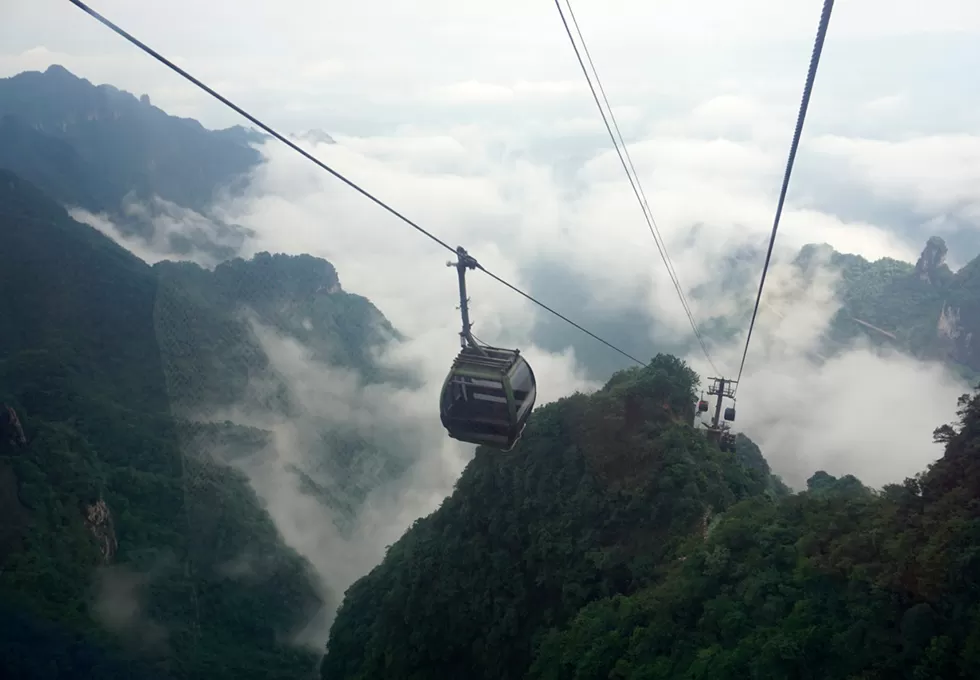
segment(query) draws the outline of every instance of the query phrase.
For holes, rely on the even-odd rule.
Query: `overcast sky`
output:
[[[92,0],[93,7],[275,127],[292,132],[320,127],[342,143],[315,149],[322,157],[451,242],[465,244],[492,269],[523,286],[549,261],[552,282],[575,280],[588,295],[564,310],[596,323],[612,312],[635,313],[647,327],[625,339],[643,357],[685,330],[686,322],[619,166],[552,2],[440,0],[380,3],[320,1]],[[818,0],[579,0],[574,7],[685,288],[717,284],[717,260],[741,247],[764,248],[822,2]],[[850,0],[835,7],[779,241],[781,253],[818,240],[870,258],[889,256],[914,261],[930,234],[947,237],[953,266],[973,258],[980,245],[980,88],[980,4],[972,0]],[[255,248],[315,253],[334,261],[346,288],[369,296],[399,327],[418,338],[439,332],[452,352],[455,292],[443,266],[445,254],[288,150],[269,145],[251,195],[221,209],[258,232]],[[166,111],[221,127],[244,122],[64,0],[0,0],[0,77],[59,63],[81,76],[150,97]],[[861,465],[841,461],[832,471],[865,474],[874,482],[921,469],[930,428],[949,418],[959,386],[910,365],[903,383],[932,380],[906,408],[917,415],[915,442],[899,431],[894,444],[911,446],[901,465],[884,473],[873,455]],[[473,284],[474,312],[483,332],[526,343],[535,317],[522,300],[483,282]],[[794,363],[781,374],[759,354],[751,356],[747,376],[758,370],[757,403],[773,394],[761,376],[768,370],[782,390],[798,390],[816,375]],[[858,355],[826,378],[825,404],[845,403],[832,396],[854,394],[860,380],[877,379],[889,363],[854,371]],[[743,405],[745,431],[762,439],[790,421],[777,393],[765,414]],[[698,318],[737,311],[738,297],[720,289],[696,306]],[[579,372],[548,380],[556,396],[581,383]],[[834,444],[844,448],[865,426],[856,418]],[[799,474],[829,459],[814,448],[799,466]],[[778,345],[787,329],[772,328],[771,343],[760,335],[759,352]],[[817,305],[806,338],[833,310]],[[794,421],[778,439],[782,447],[805,427]],[[884,400],[879,417],[895,419],[896,405]],[[717,351],[737,366],[738,346]],[[824,417],[812,417],[814,431],[827,436]]]
[[[92,7],[260,115],[287,128],[346,128],[419,124],[431,120],[525,120],[557,110],[595,117],[553,2],[438,0],[403,2],[338,2],[334,0],[143,0],[92,0]],[[680,106],[718,94],[758,95],[789,107],[797,104],[821,5],[820,0],[747,0],[735,3],[718,0],[579,0],[573,5],[615,105],[639,107],[637,117],[656,118],[665,113],[652,104]],[[813,113],[828,126],[855,125],[896,135],[976,129],[978,88],[968,85],[980,61],[980,5],[969,0],[853,0],[836,4]],[[2,0],[0,76],[59,61],[81,76],[149,95],[167,111],[192,116],[213,127],[237,123],[237,119],[64,0]]]

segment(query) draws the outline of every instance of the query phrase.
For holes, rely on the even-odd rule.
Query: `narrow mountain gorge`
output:
[[[122,640],[118,655],[137,655],[166,677],[295,677],[315,666],[317,654],[288,645],[288,640],[337,595],[323,591],[309,563],[285,545],[244,475],[211,454],[233,440],[238,456],[267,447],[269,433],[247,424],[207,420],[217,409],[249,399],[249,386],[258,380],[281,399],[265,411],[295,409],[296,395],[281,382],[250,325],[263,325],[309,346],[315,357],[372,372],[371,351],[394,334],[380,313],[364,299],[344,293],[330,264],[313,258],[262,255],[251,261],[234,260],[211,272],[193,265],[165,263],[151,268],[90,227],[76,222],[37,188],[13,174],[0,172],[0,318],[0,400],[16,408],[29,440],[27,447],[0,445],[0,501],[7,519],[0,540],[0,596],[24,620],[46,620],[104,650]],[[353,512],[376,478],[360,479],[351,465],[367,442],[352,439],[345,450],[324,439],[311,457],[321,465],[303,474],[313,493],[344,516]],[[31,622],[19,653],[24,677],[33,677],[49,660],[24,651],[51,645],[51,634]],[[63,677],[90,677],[92,660],[67,650],[55,658]],[[348,479],[349,489],[318,486],[319,480]],[[388,475],[396,477],[405,461],[392,456]],[[383,459],[385,452],[373,446],[370,454]]]

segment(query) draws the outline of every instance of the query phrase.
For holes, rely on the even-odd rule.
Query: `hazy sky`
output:
[[[288,128],[357,128],[467,120],[530,121],[562,110],[569,120],[580,114],[595,116],[553,2],[430,0],[397,3],[282,0],[276,2],[213,0],[92,0],[92,7],[254,111]],[[574,7],[615,105],[639,107],[636,117],[655,120],[675,107],[721,94],[763,95],[777,105],[796,106],[821,6],[820,0],[746,0],[735,4],[721,0],[579,0]],[[977,88],[964,85],[980,62],[980,6],[970,0],[940,0],[927,5],[913,0],[853,0],[836,4],[814,107],[814,119],[839,129],[853,125],[896,135],[976,129]],[[217,127],[239,121],[64,0],[2,0],[0,75],[60,61],[80,75],[152,96],[163,108]]]
[[[552,2],[419,0],[411,3],[356,3],[304,0],[270,2],[211,0],[93,0],[92,6],[268,122],[289,132],[321,127],[333,134],[363,136],[449,135],[466,145],[457,132],[475,129],[491,154],[523,156],[559,167],[567,160],[581,162],[609,144]],[[850,221],[879,222],[911,234],[901,255],[919,249],[922,233],[931,229],[951,239],[953,263],[963,263],[980,245],[972,227],[979,211],[973,195],[980,163],[980,145],[974,136],[980,127],[980,92],[970,76],[980,68],[980,5],[970,0],[943,0],[927,4],[911,0],[850,0],[835,7],[793,189],[796,204],[813,204]],[[819,0],[692,1],[580,0],[574,6],[627,139],[756,140],[778,165],[784,161],[821,5]],[[217,127],[241,123],[237,116],[63,0],[0,0],[0,76],[61,63],[80,76],[149,96],[163,109]],[[898,254],[896,249],[838,238],[833,245],[869,255]],[[758,158],[713,157],[731,151],[716,143],[707,163],[757,164]],[[670,151],[696,159],[702,152],[674,145]]]

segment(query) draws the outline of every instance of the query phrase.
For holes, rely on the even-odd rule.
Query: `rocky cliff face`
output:
[[[943,276],[951,273],[945,261],[948,250],[946,243],[941,237],[934,236],[929,239],[916,264],[916,275],[922,280],[930,284],[935,284],[940,282]]]
[[[937,340],[945,351],[948,358],[957,363],[969,368],[974,371],[980,371],[980,348],[976,347],[974,340],[975,334],[980,328],[980,301],[961,306],[954,306],[950,304],[944,303],[938,320],[936,330]]]
[[[85,524],[97,542],[104,564],[111,564],[118,548],[118,541],[116,536],[112,514],[104,499],[100,498],[93,503],[86,506],[84,511],[85,517]]]
[[[804,247],[795,262],[803,277],[808,275],[814,262],[825,262],[841,274],[838,293],[843,306],[835,319],[831,335],[832,343],[823,351],[828,355],[862,334],[875,343],[886,342],[922,360],[943,361],[971,383],[980,378],[980,347],[973,338],[980,338],[980,257],[954,273],[946,263],[948,247],[941,237],[933,236],[926,243],[915,265],[888,258],[871,262],[859,256],[828,251],[829,247],[812,245]]]
[[[954,274],[945,263],[948,250],[945,241],[936,235],[929,239],[916,264],[915,273],[919,280],[928,286],[927,294],[937,295],[941,300],[935,322],[934,354],[951,361],[974,372],[980,371],[980,348],[975,347],[973,339],[980,327],[980,289],[975,290],[973,271],[978,267],[977,259]]]

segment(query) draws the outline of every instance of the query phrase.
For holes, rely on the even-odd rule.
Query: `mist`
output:
[[[93,612],[96,618],[109,630],[120,635],[129,642],[148,652],[162,654],[167,652],[168,631],[164,627],[146,614],[144,602],[146,589],[152,579],[153,573],[140,573],[123,566],[101,567],[96,573]]]
[[[268,372],[251,380],[248,396],[232,408],[211,411],[208,419],[217,423],[229,422],[262,429],[272,434],[268,446],[245,457],[236,451],[211,451],[213,458],[242,471],[275,523],[285,543],[309,560],[318,577],[324,607],[293,636],[293,642],[321,650],[342,596],[350,585],[381,561],[385,551],[415,520],[432,512],[450,492],[475,448],[447,437],[437,415],[438,397],[447,366],[432,360],[432,338],[410,340],[389,346],[376,358],[381,366],[413,375],[421,386],[407,387],[365,382],[358,371],[317,361],[307,347],[252,318],[250,329],[270,363]],[[526,353],[541,377],[552,386],[541,395],[543,400],[598,386],[576,376],[574,358],[568,353],[554,356],[531,347]],[[276,414],[259,405],[285,386],[292,407],[288,415]],[[359,442],[359,458],[346,462],[343,451],[331,450],[351,440]],[[438,346],[452,353],[452,336]],[[240,571],[242,565],[231,564],[228,573]]]
[[[574,288],[581,297],[563,300],[558,309],[602,335],[604,327],[590,325],[590,317],[630,315],[629,351],[641,359],[690,345],[691,331],[634,200],[611,151],[600,150],[575,173],[583,189],[577,193],[548,166],[523,159],[492,159],[493,132],[483,138],[470,126],[454,145],[441,137],[416,136],[409,140],[337,138],[339,144],[314,148],[322,158],[452,244],[461,243],[486,266],[526,290]],[[931,440],[932,428],[950,419],[958,396],[970,388],[943,368],[857,342],[825,358],[818,349],[840,304],[836,296],[837,276],[824,265],[804,283],[788,263],[805,242],[826,242],[844,252],[914,261],[922,246],[877,225],[794,204],[789,201],[739,390],[738,428],[760,444],[774,470],[797,488],[816,470],[855,475],[873,486],[896,482],[923,469],[942,452]],[[439,381],[452,354],[458,323],[454,277],[438,248],[286,149],[264,146],[265,163],[255,176],[249,194],[221,208],[256,234],[245,248],[311,252],[333,261],[349,288],[367,296],[424,349],[420,358]],[[708,341],[716,367],[730,378],[737,372],[771,218],[781,147],[766,140],[709,142],[690,136],[639,143],[632,152],[670,253],[699,323],[729,321],[744,329],[730,341]],[[541,340],[534,328],[548,314],[479,275],[471,275],[470,295],[477,335],[487,341],[525,347]],[[588,366],[566,362],[558,375],[538,377],[544,392],[554,380],[560,389],[582,389]],[[741,247],[759,255],[737,264],[747,275],[713,280],[721,260]],[[689,350],[680,352],[704,377],[715,374],[702,355]],[[568,326],[563,343],[565,350],[595,342]],[[534,275],[545,260],[561,262],[545,285]],[[675,131],[692,127],[677,120]]]
[[[148,201],[141,201],[130,194],[123,202],[117,214],[103,212],[96,214],[76,206],[68,206],[69,215],[75,220],[89,225],[116,241],[146,262],[152,264],[166,259],[191,261],[209,269],[236,254],[250,234],[235,225],[224,224],[213,218],[156,196]]]

